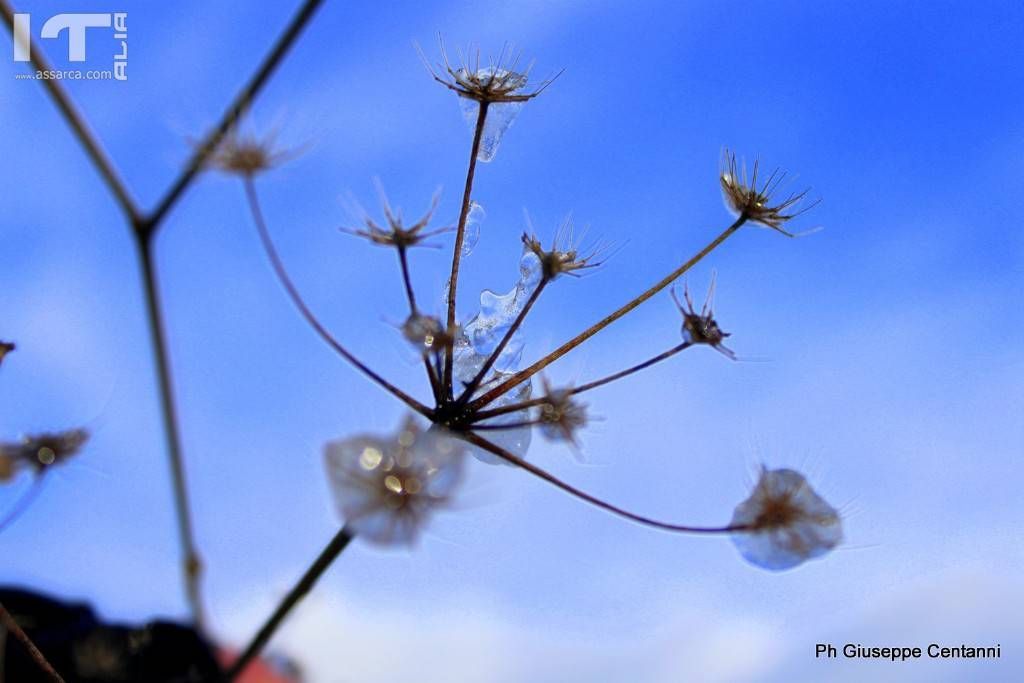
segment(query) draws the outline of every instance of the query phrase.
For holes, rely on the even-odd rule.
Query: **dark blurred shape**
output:
[[[191,627],[159,620],[139,626],[106,624],[99,621],[87,604],[64,602],[26,590],[0,587],[0,601],[67,683],[218,683],[225,680],[212,647]],[[4,683],[50,683],[50,679],[43,673],[17,640],[6,632],[0,632],[0,680]]]

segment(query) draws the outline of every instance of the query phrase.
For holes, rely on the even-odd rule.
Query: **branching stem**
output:
[[[469,401],[474,393],[483,381],[503,351],[523,322],[549,281],[547,278],[542,278],[525,303],[523,308],[513,321],[503,337],[484,363],[476,375],[466,387],[458,400],[458,404],[463,405]]]
[[[458,280],[466,226],[471,204],[471,196],[477,160],[489,104],[487,101],[480,101],[471,149],[470,157],[454,247],[451,273],[449,281],[447,315],[446,323],[449,334],[455,328],[456,318],[456,307]],[[443,386],[448,398],[453,397],[453,340],[449,338],[444,367]]]
[[[551,353],[497,386],[489,390],[480,397],[469,403],[469,410],[479,410],[560,358],[667,287],[701,260],[733,234],[746,222],[748,216],[742,215],[699,252],[647,290],[620,308],[567,342]]]
[[[691,533],[714,534],[730,533],[745,530],[744,526],[731,526],[709,527],[682,525],[664,522],[656,519],[634,513],[596,497],[563,481],[554,475],[471,432],[458,433],[463,439],[499,457],[581,500],[619,516],[647,526],[677,533]]]
[[[250,210],[258,231],[262,245],[270,261],[276,275],[292,302],[305,320],[327,344],[350,363],[373,381],[417,412],[429,419],[432,415],[433,411],[386,380],[351,353],[319,321],[305,302],[289,275],[272,241],[264,219],[253,179],[247,176],[243,181]]]

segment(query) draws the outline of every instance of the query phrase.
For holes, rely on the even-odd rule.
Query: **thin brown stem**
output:
[[[292,302],[306,321],[323,340],[341,356],[373,381],[417,412],[429,418],[433,415],[433,411],[386,380],[351,353],[322,325],[305,302],[289,275],[278,253],[267,228],[257,195],[254,180],[247,176],[243,181],[250,210],[258,231],[262,245],[270,261],[276,275]]]
[[[205,623],[201,586],[202,563],[195,537],[193,519],[189,497],[182,445],[180,422],[177,412],[166,329],[154,261],[153,242],[137,234],[136,242],[142,268],[147,317],[156,367],[166,450],[170,462],[176,515],[182,558],[184,587],[193,621],[198,629],[203,631]]]
[[[411,313],[416,314],[418,309],[417,308],[414,291],[411,284],[411,279],[409,270],[407,252],[406,248],[401,246],[397,248],[404,286]]]
[[[691,342],[684,342],[643,362],[626,369],[582,385],[568,389],[570,394],[575,395],[604,385],[625,377],[667,359],[692,346]],[[476,422],[540,405],[548,402],[548,397],[540,397],[490,410],[483,410],[473,414],[471,422]],[[473,429],[479,429],[483,425],[476,425]]]
[[[141,214],[116,168],[100,142],[72,101],[59,80],[51,78],[39,79],[73,133],[128,219],[134,225],[139,221]],[[33,40],[29,39],[31,63],[37,71],[49,72],[53,70],[39,45]],[[3,13],[8,28],[14,38],[14,9],[7,0],[0,0],[0,9]]]
[[[256,658],[290,612],[312,589],[323,574],[354,538],[354,533],[344,526],[331,540],[266,621],[240,656],[232,665],[226,675],[226,681],[232,681],[239,677],[254,658]]]
[[[402,246],[398,246],[396,250],[398,254],[403,282],[410,310],[410,314],[414,316],[418,313],[414,290],[412,286],[408,261],[408,253],[406,247]],[[428,355],[423,355],[423,361],[427,374],[433,397],[436,404],[441,398],[441,388],[440,381],[435,372]]]
[[[64,683],[64,680],[48,661],[4,606],[0,603],[0,624],[17,638],[40,669],[55,683]],[[0,676],[4,669],[0,668]]]
[[[639,364],[618,372],[571,389],[572,394],[579,394],[612,382],[647,368],[667,359],[692,346],[691,342],[683,342],[678,345]]]
[[[469,442],[499,457],[581,500],[619,516],[647,526],[679,533],[696,533],[713,534],[728,533],[745,530],[743,526],[702,527],[669,523],[634,513],[596,497],[561,480],[554,475],[471,432],[463,432],[458,435]]]
[[[256,71],[230,104],[217,125],[196,149],[180,175],[171,186],[150,215],[137,229],[146,236],[155,232],[164,217],[188,187],[227,133],[237,122],[246,111],[311,19],[323,0],[305,0]]]
[[[470,157],[454,247],[452,266],[448,289],[447,330],[451,331],[455,329],[457,291],[459,274],[466,226],[471,204],[471,195],[478,155],[489,104],[487,101],[480,101],[472,144]],[[453,340],[449,340],[446,352],[443,379],[443,389],[450,399],[453,395]]]
[[[617,310],[584,331],[529,367],[517,373],[504,382],[488,391],[480,397],[469,403],[469,410],[476,410],[488,404],[574,349],[591,337],[630,312],[668,286],[691,268],[738,230],[747,220],[746,214],[741,216],[700,251],[661,280]]]
[[[469,401],[505,348],[519,328],[533,306],[548,283],[548,279],[542,278],[529,297],[524,306],[512,323],[499,343],[488,357],[476,375],[465,388],[458,401],[459,404],[464,404]]]

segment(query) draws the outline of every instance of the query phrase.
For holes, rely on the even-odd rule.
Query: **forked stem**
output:
[[[471,432],[458,433],[459,437],[497,456],[585,502],[619,516],[647,526],[677,533],[693,533],[712,534],[729,533],[746,530],[744,526],[703,527],[669,523],[634,513],[596,497],[563,481],[554,475]]]
[[[266,644],[292,610],[312,589],[323,574],[354,538],[355,534],[344,526],[332,539],[282,601],[263,625],[243,652],[232,665],[227,674],[226,681],[233,681],[240,676],[251,661],[258,656]]]
[[[503,351],[523,322],[549,281],[547,278],[542,278],[531,294],[522,309],[512,323],[499,343],[488,357],[480,369],[459,397],[458,404],[463,405],[469,401],[474,393],[483,381]]]
[[[471,204],[471,195],[478,155],[483,133],[489,102],[485,100],[479,102],[478,114],[474,132],[469,163],[455,241],[451,272],[449,281],[447,315],[446,323],[448,331],[454,330],[456,321],[456,307],[458,280],[466,226]],[[449,339],[445,356],[443,383],[443,390],[449,399],[453,397],[453,339]]]
[[[278,279],[286,291],[292,302],[306,321],[328,345],[366,376],[414,410],[428,418],[432,417],[433,411],[386,380],[351,353],[322,325],[307,305],[288,274],[271,238],[265,222],[252,177],[244,177],[243,181],[249,206],[263,246]]]
[[[479,410],[560,358],[667,287],[706,256],[740,228],[747,220],[747,215],[740,215],[735,222],[727,228],[699,252],[647,290],[617,310],[564,344],[554,351],[524,370],[520,371],[504,382],[488,391],[468,405],[470,410]]]

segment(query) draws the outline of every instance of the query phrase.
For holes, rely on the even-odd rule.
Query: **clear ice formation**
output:
[[[842,540],[842,524],[838,512],[814,491],[803,475],[791,469],[764,470],[750,496],[736,507],[731,523],[734,526],[751,526],[751,530],[733,533],[732,539],[744,558],[753,564],[766,569],[778,571],[794,567],[809,559],[820,557],[836,547]]]
[[[481,162],[489,162],[494,158],[502,137],[512,124],[525,102],[491,102],[488,107],[477,158]],[[512,93],[526,85],[526,76],[509,72],[503,69],[491,67],[479,69],[471,78],[467,72],[466,77],[484,83],[495,80],[503,82],[502,87]],[[460,97],[459,102],[463,115],[469,126],[471,131],[475,131],[479,110],[479,102],[472,98]]]
[[[457,389],[471,382],[500,342],[540,281],[541,269],[539,260],[533,252],[524,249],[520,262],[520,277],[514,288],[506,294],[498,294],[486,289],[480,294],[480,311],[462,327],[455,342],[453,370]],[[520,327],[499,355],[489,375],[473,395],[480,395],[509,378],[518,369],[523,349]],[[529,426],[505,430],[485,430],[483,434],[485,438],[521,457],[525,456],[531,441],[531,430]],[[526,381],[508,393],[489,404],[488,410],[528,400],[532,393],[532,382]],[[525,422],[532,418],[528,408],[487,420],[481,424],[507,424]],[[477,459],[492,464],[508,462],[472,445],[469,450]]]
[[[480,237],[482,223],[487,214],[479,203],[472,200],[466,221],[462,253],[464,257],[470,255],[477,244]]]

